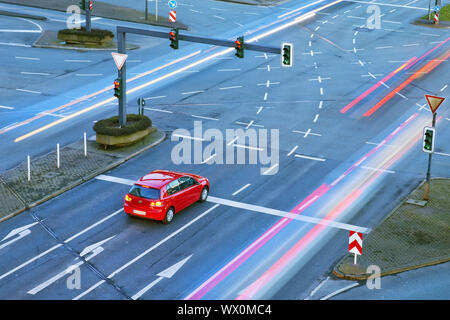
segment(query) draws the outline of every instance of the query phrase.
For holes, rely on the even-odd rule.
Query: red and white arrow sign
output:
[[[358,232],[352,231],[350,231],[349,238],[349,247],[348,251],[350,252],[358,255],[362,255],[362,248],[363,234]]]
[[[122,67],[126,60],[128,56],[127,54],[122,54],[114,52],[111,52],[112,56],[119,71]]]

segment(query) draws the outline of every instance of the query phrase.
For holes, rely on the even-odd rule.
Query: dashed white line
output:
[[[180,93],[183,95],[186,95],[200,93],[204,92],[204,90],[197,90],[199,91],[184,92]]]
[[[18,88],[15,90],[23,92],[38,94],[42,94],[40,93],[42,92],[36,91],[25,89],[20,89]]]
[[[295,157],[300,158],[302,158],[310,160],[318,161],[322,162],[326,161],[326,159],[315,157],[303,155],[297,154],[295,154]]]
[[[447,87],[449,85],[446,85],[440,89],[440,92],[444,91]]]
[[[219,88],[221,90],[226,90],[238,88],[242,88],[244,86],[233,86],[229,87],[225,87]]]
[[[234,196],[238,194],[247,188],[252,184],[249,183],[247,184],[236,191],[232,194]]]
[[[31,60],[40,60],[40,58],[31,57],[27,57],[15,56],[16,59]]]
[[[144,110],[154,111],[168,113],[173,113],[172,111],[159,109],[151,108],[147,108],[149,107],[143,109],[146,109]]]
[[[190,115],[193,117],[207,120],[211,120],[218,121],[219,119],[211,117],[202,116],[194,115]]]
[[[288,157],[294,152],[298,149],[298,145],[296,145],[296,146],[291,149],[291,150],[287,155]]]

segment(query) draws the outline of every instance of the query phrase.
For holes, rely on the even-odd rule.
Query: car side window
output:
[[[192,186],[198,183],[191,177],[185,176],[180,178],[179,177],[180,182],[181,190],[183,190]]]
[[[179,191],[180,191],[180,184],[178,180],[179,179],[177,179],[167,185],[167,193],[168,195],[172,195]]]

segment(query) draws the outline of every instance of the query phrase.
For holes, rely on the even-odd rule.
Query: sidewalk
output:
[[[333,268],[333,274],[340,278],[352,280],[365,280],[371,274],[366,274],[367,266],[376,265],[380,267],[382,276],[410,270],[421,267],[450,261],[450,179],[444,178],[433,178],[430,184],[430,199],[424,206],[407,203],[413,200],[422,200],[424,193],[424,182],[410,194],[408,198],[389,214],[387,218],[363,240],[363,254],[358,257],[357,265],[353,265],[353,254],[348,254]]]
[[[56,145],[54,151],[38,158],[31,159],[31,178],[28,182],[27,160],[18,166],[0,174],[0,193],[2,197],[0,204],[0,222],[10,218],[32,207],[36,206],[105,172],[123,163],[139,154],[164,141],[166,134],[160,131],[156,131],[130,147],[105,150],[94,141],[87,141],[87,158],[84,154],[83,139],[70,145],[60,148],[60,168],[57,168],[56,153]]]
[[[189,29],[185,24],[178,22],[172,23],[165,17],[158,16],[158,20],[156,21],[155,16],[148,12],[148,20],[145,20],[145,12],[122,6],[117,6],[105,2],[95,1],[92,12],[92,17],[100,17],[110,19],[126,21],[165,27],[171,28],[176,27],[185,30]],[[41,0],[37,1],[23,0],[0,0],[0,2],[12,4],[53,10],[66,12],[68,7],[71,5],[78,5],[79,1],[71,0]],[[84,13],[82,13],[83,17]]]

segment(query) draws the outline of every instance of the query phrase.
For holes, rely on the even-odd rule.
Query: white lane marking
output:
[[[243,25],[237,22],[233,22],[240,27],[243,27]]]
[[[308,156],[305,155],[295,154],[295,157],[302,158],[310,160],[319,161],[323,162],[327,160],[325,159],[316,157]]]
[[[421,44],[417,43],[413,43],[411,44],[407,44],[401,45],[404,47],[417,46]]]
[[[200,11],[192,9],[188,9],[191,11],[195,13],[202,13]]]
[[[375,4],[381,6],[386,6],[397,7],[422,10],[424,11],[429,9],[428,8],[416,7],[401,5],[392,4],[388,3],[382,3],[378,2],[374,3],[373,1],[368,1],[350,0],[346,0],[346,2],[351,2],[355,3],[368,4],[370,5]],[[359,5],[355,8],[360,8],[363,6]]]
[[[216,154],[214,154],[212,155],[203,161],[202,160],[201,164],[205,164],[206,163],[215,157],[216,157]]]
[[[289,156],[298,149],[298,145],[296,145],[296,146],[291,149],[291,151],[286,155]]]
[[[311,129],[307,129],[309,130],[306,132],[301,131],[297,130],[292,130],[293,133],[298,133],[306,135],[303,137],[307,137],[309,135],[322,136],[321,134],[313,133],[312,134]]]
[[[370,142],[366,141],[368,142],[364,142],[367,144],[379,146],[394,147],[395,147],[395,145],[387,144],[386,144],[382,142],[383,143],[378,143]]]
[[[144,98],[144,100],[149,100],[153,99],[166,98],[166,96],[156,96],[154,97]]]
[[[258,109],[257,114],[258,114],[262,111],[263,107],[261,105]]]
[[[25,92],[30,93],[37,94],[41,94],[41,92],[37,91],[30,90],[24,89],[22,89],[16,88],[17,91]]]
[[[234,143],[234,142],[238,140],[239,137],[236,137],[228,143],[226,144],[229,146]]]
[[[424,33],[420,33],[420,35],[431,36],[440,37],[440,35],[434,34]]]
[[[448,86],[447,83],[445,86],[440,89],[440,92],[444,91]]]
[[[220,90],[226,90],[238,88],[242,88],[244,86],[233,86],[229,87],[224,87],[218,89]]]
[[[382,22],[390,23],[395,24],[403,24],[401,22],[393,21],[386,20],[382,20]],[[386,28],[385,30],[387,30]]]
[[[216,204],[210,208],[200,215],[186,224],[182,227],[169,235],[148,249],[143,252],[139,255],[111,273],[107,278],[110,279],[134,263],[166,242],[200,219],[212,211],[220,205]],[[101,280],[82,293],[75,297],[73,300],[78,300],[99,286],[105,282],[105,280]]]
[[[0,42],[0,45],[12,46],[27,47],[31,47],[31,45],[29,45],[18,43],[13,43],[7,42],[9,43],[4,42]]]
[[[4,106],[0,105],[0,109],[7,109],[12,110],[15,108],[13,107]]]
[[[359,285],[359,283],[357,282],[355,283],[350,285],[336,291],[320,299],[321,300],[327,300],[332,297],[350,289],[354,287]]]
[[[261,125],[254,124],[254,123],[253,119],[250,123],[240,122],[242,121],[236,121],[235,123],[240,125],[244,125],[248,127],[250,124],[257,127],[260,127],[265,128],[263,127],[265,126]]]
[[[41,59],[40,58],[30,57],[15,56],[16,59],[29,60],[33,60],[37,61]]]
[[[369,170],[381,172],[392,173],[392,174],[396,172],[395,171],[383,169],[381,169],[365,166],[361,166],[361,168]]]
[[[202,93],[205,91],[203,90],[199,90],[195,91],[187,92],[183,92],[180,94],[185,95],[194,94],[198,93]]]
[[[217,121],[220,119],[209,117],[194,115],[190,115],[193,117],[202,119],[211,120]]]
[[[319,103],[319,109],[321,109],[323,105],[323,101],[321,100]]]
[[[171,136],[176,137],[178,137],[188,139],[199,141],[206,141],[202,138],[201,138],[189,136],[178,134],[174,134]]]
[[[436,154],[445,156],[449,156],[450,158],[450,154],[438,152],[433,152]],[[450,119],[447,119],[446,117],[446,119],[450,121]]]
[[[309,296],[312,297],[324,284],[328,281],[330,277],[329,276],[324,280],[311,292]]]
[[[382,49],[393,48],[393,46],[380,46],[382,47],[377,47],[374,49],[378,50]]]
[[[171,111],[167,110],[159,109],[144,107],[145,110],[160,112],[169,113],[174,113]]]
[[[351,16],[347,16],[347,18],[359,19],[366,20],[366,17]]]
[[[0,280],[17,271],[21,269],[31,263],[46,255],[51,252],[62,246],[62,244],[61,243],[54,246],[34,257],[30,259],[18,266],[0,276]],[[64,241],[64,243],[67,243],[80,236],[92,229],[98,225],[106,221],[123,211],[123,207],[113,213],[95,223],[69,238]]]
[[[137,181],[135,180],[125,179],[107,175],[103,175],[103,174],[96,177],[97,180],[101,180],[110,182],[119,183],[117,184],[133,185]]]
[[[267,175],[268,174],[280,165],[277,163],[276,164],[269,168],[264,172],[263,171],[263,175]]]
[[[268,95],[267,91],[264,95],[264,96],[263,100],[266,101],[268,96]]]
[[[324,91],[322,87],[320,89],[320,95],[323,95],[324,93]]]
[[[24,71],[20,72],[21,74],[28,75],[39,75],[48,76],[51,74],[47,73],[33,72],[29,72]]]
[[[262,148],[250,146],[238,144],[233,144],[232,146],[240,148],[243,148],[251,150],[259,151],[263,151],[264,149]]]
[[[247,188],[252,184],[249,183],[247,184],[236,191],[231,195],[234,196],[238,194]]]
[[[224,20],[226,19],[220,16],[214,15],[212,16],[218,19]]]
[[[46,115],[50,116],[63,118],[67,116],[65,115],[60,115],[52,113],[45,112],[41,112],[36,115]]]
[[[319,114],[316,114],[314,119],[313,122],[316,123],[319,117]]]
[[[246,210],[256,212],[277,216],[289,219],[318,224],[345,230],[351,230],[364,233],[368,233],[370,230],[369,228],[361,227],[330,220],[308,216],[295,214],[291,212],[284,211],[241,202],[220,198],[209,196],[207,202],[214,203],[218,205],[222,205]]]

